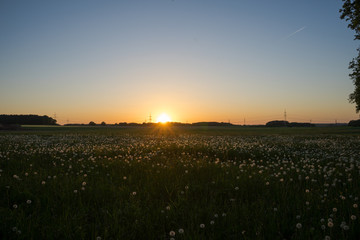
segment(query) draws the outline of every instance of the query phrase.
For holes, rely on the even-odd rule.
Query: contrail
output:
[[[305,26],[301,28],[287,36],[286,39],[290,38],[291,37],[297,33],[305,29],[306,27]]]

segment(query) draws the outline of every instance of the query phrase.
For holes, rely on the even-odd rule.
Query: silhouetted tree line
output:
[[[192,123],[193,126],[233,126],[233,124],[225,122],[198,122],[196,123]]]
[[[348,126],[356,127],[360,127],[360,120],[351,120],[348,124]]]
[[[271,121],[266,123],[266,127],[315,127],[315,125],[310,123],[305,123],[291,122],[291,123],[287,121],[279,120],[274,120],[276,121]]]
[[[125,126],[134,127],[138,126],[147,127],[162,125],[164,124],[162,123],[135,123],[131,122],[129,123],[125,122],[121,122],[113,124],[107,124],[104,122],[103,122],[100,124],[96,124],[95,122],[91,121],[87,124],[90,126]],[[166,126],[233,126],[233,124],[224,122],[200,122],[189,124],[191,123],[172,122],[168,122],[167,121]],[[82,125],[80,124],[66,124],[69,125]]]
[[[44,116],[34,115],[0,115],[0,124],[5,125],[17,124],[20,125],[56,125],[56,120],[52,118],[45,115]]]

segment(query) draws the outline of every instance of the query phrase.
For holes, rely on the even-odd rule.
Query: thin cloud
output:
[[[306,28],[305,26],[292,33],[287,36],[286,39],[287,39],[298,33]]]

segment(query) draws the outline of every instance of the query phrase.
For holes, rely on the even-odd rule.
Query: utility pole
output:
[[[150,112],[149,119],[149,123],[152,123],[152,117]]]
[[[284,111],[284,121],[287,121],[287,117],[286,108]]]

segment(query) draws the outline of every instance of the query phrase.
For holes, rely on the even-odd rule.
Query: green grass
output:
[[[335,128],[220,128],[183,128],[52,127],[26,127],[21,131],[7,131],[0,133],[0,220],[0,239],[192,239],[323,239],[327,236],[333,239],[360,239],[359,223],[360,171],[360,129],[343,127]],[[176,236],[171,236],[173,230]]]

